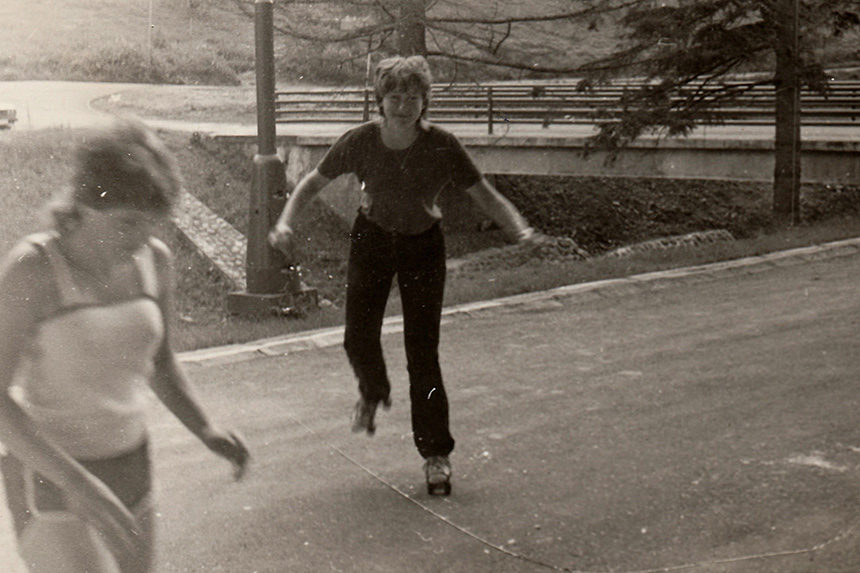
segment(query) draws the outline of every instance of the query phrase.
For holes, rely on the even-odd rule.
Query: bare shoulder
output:
[[[43,282],[39,279],[47,279],[50,275],[50,264],[47,256],[39,244],[39,240],[27,238],[18,242],[7,252],[0,264],[0,277],[5,285],[23,279],[33,282]]]
[[[56,285],[48,256],[39,245],[38,240],[28,238],[20,241],[7,252],[0,264],[0,307],[5,311],[16,309],[17,311],[28,310],[35,318],[49,313],[57,305]]]
[[[174,258],[171,249],[162,240],[155,237],[149,237],[148,245],[152,253],[156,271],[162,280],[167,279],[173,271],[173,264]]]
[[[148,244],[158,264],[172,264],[173,254],[169,246],[162,240],[156,237],[149,237]]]

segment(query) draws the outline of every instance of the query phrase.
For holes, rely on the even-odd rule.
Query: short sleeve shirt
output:
[[[402,150],[393,150],[383,144],[379,122],[369,122],[348,131],[333,144],[317,167],[318,172],[330,179],[346,173],[355,173],[361,185],[362,194],[360,211],[371,221],[387,231],[413,235],[427,230],[443,216],[437,202],[442,191],[467,189],[481,180],[481,173],[459,140],[452,134],[432,124],[423,124],[418,136],[411,146]]]

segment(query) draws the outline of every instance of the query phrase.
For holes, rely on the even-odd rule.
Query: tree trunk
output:
[[[402,0],[397,27],[398,51],[401,56],[419,55],[427,56],[425,32],[425,22],[426,12],[425,0]]]
[[[801,150],[800,127],[800,91],[798,54],[796,47],[797,22],[795,18],[796,0],[781,0],[779,7],[778,37],[775,51],[776,55],[775,85],[776,91],[775,130],[775,163],[773,189],[773,211],[777,220],[785,224],[796,224],[800,222],[800,211],[799,207],[801,166],[800,161]]]

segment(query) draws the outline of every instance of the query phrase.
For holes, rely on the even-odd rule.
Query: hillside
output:
[[[159,0],[131,2],[124,0],[4,0],[0,5],[0,18],[4,29],[0,37],[0,80],[49,79],[104,81],[149,81],[174,83],[229,84],[238,82],[241,76],[254,69],[254,24],[241,14],[231,0],[198,1],[194,0]],[[150,21],[149,5],[153,7]]]
[[[455,304],[648,271],[733,258],[860,235],[860,187],[804,186],[802,193],[803,225],[786,230],[775,229],[770,218],[770,193],[767,185],[712,181],[663,181],[630,179],[498,177],[497,184],[535,226],[547,233],[573,238],[592,255],[653,238],[702,231],[728,229],[737,240],[689,249],[674,249],[621,259],[598,257],[573,262],[554,259],[551,252],[525,258],[505,247],[500,232],[480,224],[481,218],[449,200],[445,202],[448,255],[453,258],[481,257],[476,271],[451,273],[446,290],[446,304]],[[178,280],[176,346],[182,350],[241,341],[337,324],[341,322],[348,242],[348,224],[317,204],[303,215],[298,231],[307,238],[302,256],[306,282],[317,288],[328,305],[304,320],[248,320],[225,315],[224,302],[230,287],[211,264],[200,257],[191,246],[170,232],[167,237],[177,256]],[[41,205],[71,176],[71,152],[79,132],[73,130],[27,131],[0,132],[0,208],[0,251],[4,252],[21,236],[37,228]],[[215,142],[178,133],[160,133],[180,160],[188,190],[242,232],[247,230],[251,159]]]
[[[495,177],[497,188],[516,205],[532,224],[545,233],[574,240],[592,256],[599,256],[619,247],[657,238],[707,231],[726,230],[736,239],[754,239],[779,231],[771,212],[772,191],[768,183],[706,180],[674,180],[588,177],[504,176]],[[248,226],[247,191],[251,162],[226,144],[164,132],[165,139],[178,154],[192,193],[244,234]],[[308,282],[318,288],[323,296],[338,305],[342,303],[347,256],[349,224],[318,204],[302,216],[297,231],[307,238],[301,257]],[[506,244],[500,231],[485,224],[485,220],[464,196],[442,196],[448,258],[460,258],[485,249],[498,249]],[[803,185],[801,199],[802,227],[791,231],[823,224],[839,230],[842,220],[851,220],[847,237],[854,233],[860,211],[860,186]],[[483,271],[510,266],[508,261],[497,260]]]
[[[0,19],[5,25],[0,41],[0,80],[46,79],[227,85],[253,81],[254,37],[253,1],[221,0],[156,0],[132,2],[125,0],[4,0],[0,5]],[[321,45],[276,34],[277,76],[282,83],[361,83],[365,69],[365,41],[351,45],[332,43]],[[610,28],[592,29],[586,24],[535,24],[527,29],[514,29],[504,45],[550,62],[559,58],[583,60],[611,49],[615,42]],[[441,17],[462,14],[498,15],[497,0],[471,0],[433,6],[433,14]],[[503,73],[487,68],[468,72],[465,65],[447,66],[437,61],[438,73],[461,79]],[[524,0],[505,2],[506,14],[541,13],[541,6]],[[330,26],[341,12],[317,4],[313,20]]]
[[[0,38],[0,81],[41,79],[191,84],[202,85],[235,85],[254,81],[254,29],[252,0],[24,0],[4,0],[0,5],[0,20],[4,28]],[[539,22],[512,25],[509,30],[474,27],[468,31],[475,43],[494,46],[499,54],[516,52],[521,60],[553,64],[581,64],[615,50],[618,34],[609,17],[605,15],[575,23]],[[277,77],[282,84],[359,84],[364,80],[366,39],[350,44],[303,42],[276,32],[275,42]],[[442,17],[464,14],[494,18],[504,15],[533,15],[569,9],[569,4],[555,0],[532,2],[525,0],[466,0],[455,3],[432,3],[431,16]],[[438,79],[463,81],[492,78],[513,79],[523,74],[504,69],[435,60],[433,64]],[[276,17],[276,25],[289,24],[314,37],[322,37],[307,15],[309,3],[299,3],[301,12]],[[826,47],[828,60],[834,63],[857,58],[856,33]],[[313,4],[315,22],[349,31],[350,24],[324,3]],[[289,9],[286,3],[276,3],[277,11]],[[427,32],[429,46],[437,36]],[[353,18],[360,23],[361,14]]]

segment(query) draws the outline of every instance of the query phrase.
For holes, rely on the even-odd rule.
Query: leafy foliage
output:
[[[620,21],[626,31],[619,50],[608,57],[593,63],[588,77],[582,84],[583,89],[617,75],[638,75],[644,80],[642,86],[626,95],[621,111],[598,137],[601,144],[617,147],[648,131],[662,131],[669,135],[685,135],[698,123],[716,123],[718,118],[709,112],[715,105],[732,105],[758,86],[774,84],[775,50],[784,49],[792,60],[792,71],[799,75],[801,85],[825,91],[827,76],[823,66],[835,63],[826,59],[826,45],[858,29],[860,6],[855,0],[682,0],[655,7],[649,2],[638,2]],[[795,38],[789,38],[795,45],[786,46],[786,28],[797,9],[798,30]],[[745,80],[728,83],[721,82],[730,73]]]

